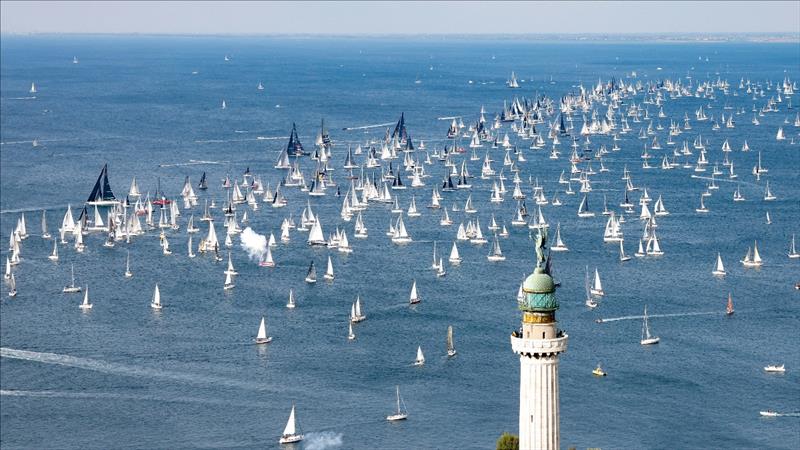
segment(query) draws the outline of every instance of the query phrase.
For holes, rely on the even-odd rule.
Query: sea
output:
[[[483,106],[488,125],[515,99],[560,98],[611,81],[648,86],[670,79],[689,86],[728,80],[729,92],[665,99],[662,107],[643,103],[645,94],[625,99],[621,112],[634,103],[649,111],[602,159],[609,172],[593,175],[588,201],[595,218],[580,219],[575,215],[583,194],[567,195],[558,175],[570,172],[571,137],[561,137],[559,160],[548,158],[550,145],[535,151],[505,123],[495,133],[508,136],[527,161],[517,163],[529,213],[538,211],[530,193],[535,183],[564,204],[541,206],[552,236],[557,223],[569,252],[552,253],[552,273],[559,284],[557,323],[569,336],[568,350],[560,356],[560,426],[562,448],[725,448],[792,449],[800,446],[800,260],[787,258],[792,234],[800,234],[800,129],[793,124],[800,107],[799,93],[779,96],[776,85],[800,79],[800,52],[797,43],[548,41],[521,38],[68,36],[4,36],[0,44],[0,261],[9,256],[8,238],[24,214],[29,237],[21,242],[21,262],[13,268],[19,294],[10,299],[5,281],[0,289],[0,444],[4,449],[95,448],[491,449],[502,432],[518,432],[519,364],[508,337],[522,322],[516,298],[520,282],[535,268],[534,230],[510,226],[517,207],[504,150],[486,143],[472,162],[467,138],[459,139],[474,187],[442,194],[442,207],[461,206],[470,194],[478,214],[449,211],[454,226],[440,227],[441,211],[425,208],[448,170],[433,156],[424,187],[393,191],[404,209],[414,195],[422,217],[403,217],[414,242],[399,247],[384,234],[396,217],[388,204],[372,204],[362,214],[370,237],[358,240],[340,214],[343,199],[331,186],[324,197],[311,197],[297,188],[285,188],[286,208],[237,206],[257,234],[279,237],[281,221],[311,205],[328,237],[337,227],[347,231],[353,254],[306,245],[306,233],[292,229],[290,242],[273,248],[274,268],[258,267],[235,237],[219,263],[208,255],[187,258],[185,224],[193,213],[203,238],[208,224],[199,221],[206,200],[214,200],[216,232],[222,242],[223,178],[241,181],[246,169],[274,189],[286,172],[273,168],[294,123],[304,147],[312,152],[322,119],[333,141],[331,175],[344,194],[349,184],[343,164],[347,149],[381,140],[402,115],[414,145],[432,153],[454,143],[445,136],[453,116],[474,126]],[[89,233],[84,254],[59,243],[60,260],[48,260],[54,241],[41,238],[42,210],[55,237],[68,204],[77,218],[104,164],[114,193],[123,200],[134,176],[143,195],[161,190],[176,200],[187,176],[195,187],[204,171],[210,184],[193,210],[181,210],[180,231],[167,230],[173,255],[161,254],[158,229],[105,249],[103,233]],[[656,218],[663,256],[619,261],[619,245],[603,243],[603,205],[620,214],[627,167],[634,185],[663,200],[669,215]],[[682,127],[685,114],[693,127],[674,138],[678,147],[700,136],[707,144],[708,172],[660,168],[671,120]],[[446,261],[459,223],[477,218],[490,244],[457,243],[464,262],[455,267]],[[636,208],[623,225],[626,254],[635,254],[644,224],[638,219],[640,190],[629,193]],[[479,178],[483,158],[488,154],[509,190],[503,203],[489,203],[492,181]],[[293,404],[305,441],[287,447],[277,444]],[[664,149],[651,151],[653,169],[642,169],[644,141],[637,134],[651,122]],[[606,292],[595,309],[585,307],[585,279],[598,269]],[[511,234],[499,240],[506,261],[489,263],[492,214]],[[81,312],[82,294],[62,294],[73,265],[77,284],[88,289],[93,310]],[[368,319],[353,326],[357,339],[348,341],[348,312],[357,295]],[[712,122],[694,119],[701,105],[709,117],[734,114],[735,128],[712,129]],[[709,214],[695,213],[716,162],[724,172],[705,201]],[[397,385],[410,418],[391,424],[384,418],[395,411]],[[747,269],[739,262],[756,241],[764,266]],[[640,346],[644,308],[659,345]],[[438,278],[431,269],[434,241],[445,258],[446,275]],[[266,346],[252,343],[262,316],[274,341]],[[228,251],[236,268],[235,289],[223,290]],[[727,139],[738,179],[728,178],[721,148]],[[590,151],[613,147],[611,135],[591,135]],[[592,113],[576,112],[572,125],[582,150],[586,139],[577,132]],[[447,359],[444,338],[452,325],[457,356]],[[729,273],[723,278],[711,276],[719,252]],[[330,254],[337,275],[332,283],[321,279]],[[321,278],[314,285],[303,282],[311,260]],[[149,306],[157,283],[164,309],[155,313]],[[305,156],[299,163],[309,182],[316,163]],[[422,302],[411,307],[407,298],[415,280]],[[784,374],[765,374],[767,364],[786,364]],[[760,154],[765,173],[758,180],[751,174]],[[427,358],[423,367],[412,366],[419,345]],[[284,307],[293,288],[298,308]],[[521,88],[505,86],[513,70]],[[767,181],[777,199],[763,201]],[[736,314],[724,315],[729,292]],[[758,413],[769,408],[782,415],[766,419]],[[778,112],[757,113],[771,100]],[[755,97],[740,82],[763,88]],[[591,375],[599,362],[609,376]],[[737,186],[747,201],[731,201]],[[128,253],[133,277],[123,277]],[[402,158],[392,161],[393,171],[402,170]],[[595,104],[601,118],[609,105]],[[775,140],[780,126],[788,139]]]

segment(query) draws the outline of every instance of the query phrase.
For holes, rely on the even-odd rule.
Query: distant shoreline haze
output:
[[[686,42],[706,42],[710,43],[721,42],[800,43],[800,33],[629,33],[564,33],[560,34],[546,33],[539,34],[517,33],[487,33],[483,34],[435,33],[404,34],[392,33],[381,34],[369,33],[360,34],[352,33],[239,33],[212,33],[208,34],[198,33],[99,33],[39,32],[25,33],[1,32],[0,36],[9,37],[143,37],[151,38],[160,37],[234,38],[285,38],[308,39],[320,38],[347,39],[399,39],[440,40],[498,40],[517,39],[523,41],[593,42],[607,42],[642,43],[665,42],[673,43]]]

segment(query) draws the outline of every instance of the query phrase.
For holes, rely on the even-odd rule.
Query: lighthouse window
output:
[[[546,338],[545,337],[545,332],[542,332],[542,339]]]

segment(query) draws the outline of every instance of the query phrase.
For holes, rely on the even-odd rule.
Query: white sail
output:
[[[412,304],[419,303],[420,299],[417,290],[417,285],[416,280],[414,280],[412,286],[409,301]]]
[[[258,330],[256,338],[256,342],[264,342],[268,339],[266,327],[265,317],[262,316]]]
[[[157,285],[156,283],[154,292],[151,303],[151,307],[154,309],[161,309],[162,307],[160,295],[160,292],[158,284]]]
[[[327,264],[327,268],[325,274],[324,273],[324,278],[328,280],[332,280],[335,278],[334,273],[332,261],[330,256],[328,256]]]
[[[758,251],[757,242],[754,242],[753,257],[753,263],[759,266],[762,262],[761,258]]]
[[[712,273],[715,275],[725,275],[726,273],[720,253],[718,253],[717,259],[716,261],[715,268]]]
[[[592,294],[602,296],[604,295],[604,292],[600,278],[598,269],[595,270],[594,282],[591,290]]]
[[[425,363],[425,359],[422,350],[421,351],[421,346],[418,346],[417,355],[415,360],[414,365],[420,366],[424,364]]]
[[[78,306],[82,309],[91,309],[92,305],[89,300],[89,290],[87,285],[84,292],[84,297],[82,303]]]
[[[456,264],[460,263],[462,259],[461,258],[455,241],[454,240],[451,250],[449,258],[449,262],[452,264]]]
[[[295,411],[295,407],[293,404],[290,414],[289,418],[283,432],[283,436],[292,436],[296,434],[296,424]]]
[[[454,346],[453,333],[453,328],[452,326],[448,326],[447,333],[447,337],[446,341],[447,347],[447,353],[449,357],[453,356],[457,353]]]
[[[309,245],[325,245],[326,242],[321,224],[318,217],[314,218],[314,223],[312,227],[307,241]]]

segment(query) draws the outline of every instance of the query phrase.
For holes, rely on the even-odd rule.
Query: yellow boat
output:
[[[593,375],[603,377],[607,375],[606,372],[604,372],[599,363],[598,366],[592,371]]]

